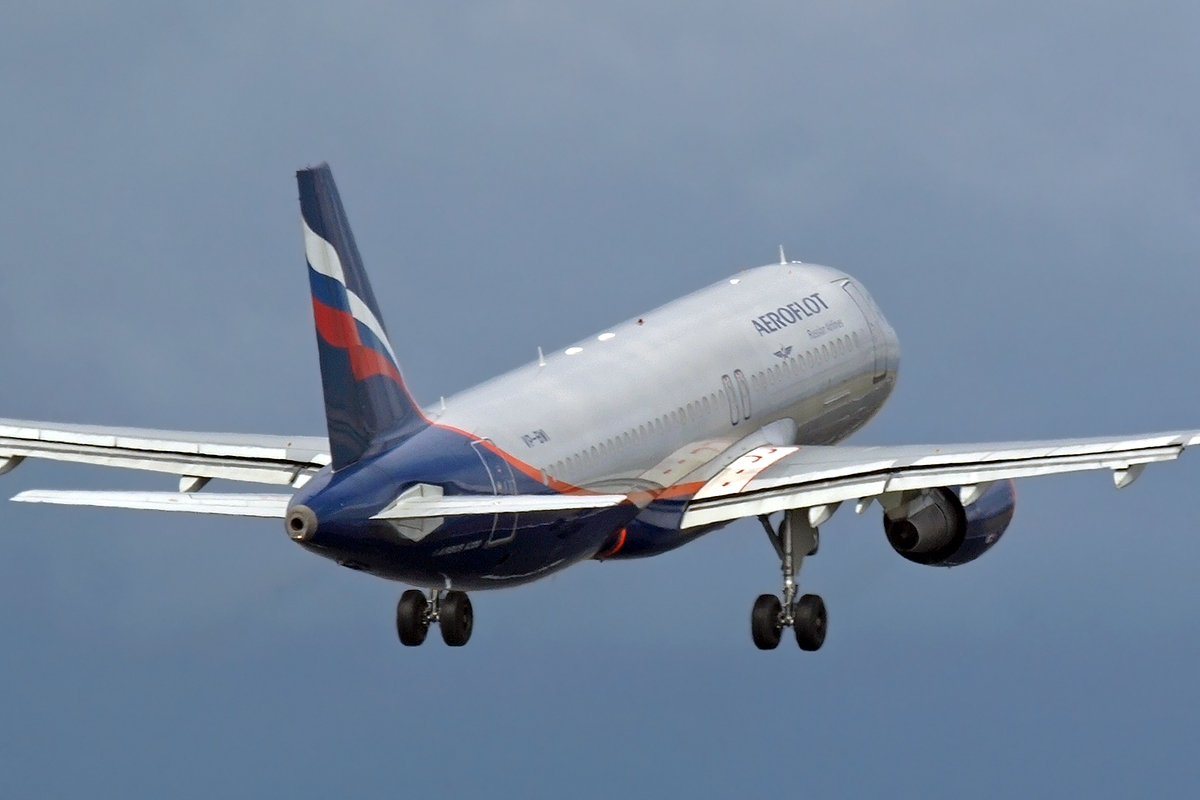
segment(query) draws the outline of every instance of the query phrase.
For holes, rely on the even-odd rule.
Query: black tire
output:
[[[804,651],[816,651],[821,647],[825,639],[827,627],[827,616],[825,604],[820,596],[811,594],[806,594],[796,603],[794,613],[794,629],[798,645]]]
[[[751,617],[751,630],[754,643],[760,650],[768,650],[775,649],[781,641],[782,633],[782,606],[780,601],[776,596],[764,594],[758,597],[754,604]]]
[[[470,638],[473,626],[473,612],[471,603],[466,593],[457,591],[449,591],[441,602],[439,613],[439,622],[443,639],[447,645],[454,647],[465,645]]]
[[[428,607],[428,601],[420,590],[411,589],[403,592],[397,606],[396,626],[399,638],[402,644],[406,646],[418,646],[424,642],[428,633],[429,623],[426,614]]]

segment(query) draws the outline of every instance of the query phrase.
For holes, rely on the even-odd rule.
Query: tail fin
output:
[[[316,329],[333,468],[337,470],[358,460],[377,440],[404,440],[428,424],[406,389],[328,164],[322,165],[297,172],[308,270]]]

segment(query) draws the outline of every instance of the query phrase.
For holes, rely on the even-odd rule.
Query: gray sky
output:
[[[293,171],[326,159],[333,167],[408,381],[429,402],[677,296],[786,253],[846,269],[868,285],[902,338],[901,382],[889,406],[855,441],[918,442],[1094,435],[1200,427],[1195,361],[1200,293],[1200,11],[1192,4],[1012,3],[602,3],[210,3],[189,12],[151,2],[27,4],[0,12],[0,416],[203,430],[322,434],[323,418]],[[674,553],[644,562],[584,564],[531,587],[473,596],[478,626],[468,649],[399,647],[390,623],[400,587],[349,572],[298,550],[274,524],[0,504],[0,793],[10,796],[326,797],[338,790],[455,796],[729,796],[802,791],[818,797],[1195,796],[1200,596],[1195,453],[1117,493],[1103,474],[1021,482],[1017,516],[1003,542],[982,560],[953,571],[916,567],[890,552],[876,516],[836,515],[801,580],[830,604],[831,634],[820,654],[755,652],[746,629],[753,596],[778,588],[778,565],[756,523],[741,522]],[[168,488],[167,479],[30,463],[0,481],[5,498],[25,488]]]

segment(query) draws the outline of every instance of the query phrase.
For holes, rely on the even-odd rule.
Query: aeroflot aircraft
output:
[[[537,580],[586,559],[629,559],[664,553],[742,517],[758,517],[781,561],[782,595],[762,595],[752,604],[751,633],[758,648],[774,649],[790,627],[801,649],[817,650],[825,639],[827,614],[820,596],[799,593],[796,580],[803,558],[818,553],[818,530],[846,502],[861,513],[878,501],[888,542],[901,557],[921,564],[953,567],[979,558],[1004,534],[1014,512],[1013,479],[1091,469],[1110,469],[1118,489],[1134,481],[1147,463],[1172,459],[1200,439],[1200,430],[1134,437],[972,445],[873,447],[834,446],[866,423],[883,405],[895,385],[899,356],[897,337],[863,286],[837,269],[793,262],[750,269],[425,409],[408,393],[328,166],[297,173],[329,438],[184,433],[0,420],[0,474],[29,458],[45,458],[179,474],[179,492],[25,491],[16,501],[278,518],[298,545],[347,567],[419,587],[402,592],[396,614],[400,642],[418,646],[436,622],[447,645],[462,646],[471,636],[473,617],[467,591],[507,587]],[[287,493],[225,494],[202,491],[213,478],[287,486]]]

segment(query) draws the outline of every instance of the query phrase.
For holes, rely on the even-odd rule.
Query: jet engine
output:
[[[883,521],[888,540],[895,551],[914,563],[948,567],[960,565],[976,559],[996,543],[1008,527],[1015,509],[1015,490],[1012,482],[1007,480],[994,483],[981,492],[975,486],[956,491],[949,488],[939,488],[904,493],[896,504],[885,509]]]

